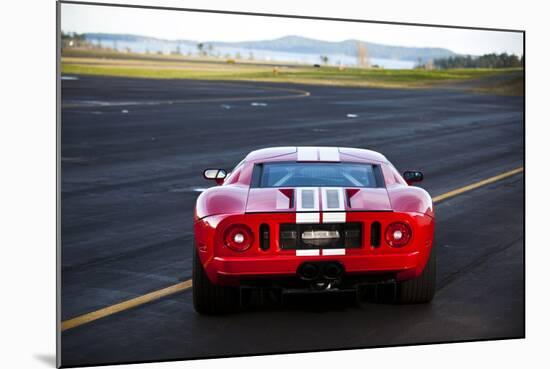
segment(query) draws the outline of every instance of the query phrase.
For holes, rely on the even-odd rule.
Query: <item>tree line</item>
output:
[[[493,53],[491,54],[487,54],[477,57],[473,57],[469,55],[465,56],[453,56],[446,58],[440,58],[433,61],[434,68],[442,69],[465,68],[515,68],[524,66],[524,57],[519,58],[517,55],[504,53],[499,54]]]

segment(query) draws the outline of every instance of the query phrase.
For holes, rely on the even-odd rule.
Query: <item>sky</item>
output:
[[[335,21],[293,19],[257,16],[217,14],[182,11],[141,9],[71,4],[63,4],[61,11],[61,29],[66,32],[92,32],[133,34],[171,40],[182,39],[196,41],[245,41],[268,40],[290,35],[294,35],[329,41],[342,41],[348,39],[355,39],[375,43],[398,46],[421,47],[439,47],[448,49],[460,54],[478,55],[504,52],[523,55],[523,34],[518,32],[469,30],[416,26],[405,26]]]

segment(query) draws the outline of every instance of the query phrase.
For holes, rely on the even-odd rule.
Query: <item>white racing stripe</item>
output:
[[[313,147],[298,147],[297,150],[297,161],[318,161],[318,152],[317,148]]]
[[[296,213],[296,223],[319,223],[320,221],[320,213]]]
[[[344,188],[338,188],[325,187],[321,188],[322,200],[322,211],[345,211],[344,202]]]
[[[323,256],[338,256],[345,255],[346,253],[346,249],[321,249],[323,250],[315,249],[303,249],[301,250],[296,250],[296,256],[318,256],[322,253]]]
[[[335,162],[339,162],[340,160],[339,149],[335,147],[322,147],[320,148],[319,149],[319,160],[322,161]]]
[[[334,147],[297,147],[297,161],[315,161],[336,162],[340,162],[340,153],[338,148]]]
[[[346,249],[323,249],[322,251],[322,255],[326,256],[345,255],[346,253]]]
[[[296,223],[320,223],[319,202],[319,188],[296,188],[296,198],[295,196],[296,204]]]
[[[320,254],[320,250],[318,249],[308,249],[306,250],[296,250],[296,256],[319,256]]]
[[[321,203],[323,212],[322,223],[346,223],[346,215],[344,203],[344,188],[337,188],[323,187],[321,189],[322,201]]]
[[[306,187],[302,188],[298,187],[300,188],[296,188],[296,212],[307,211],[309,212],[314,211],[319,211],[319,188],[308,188]]]
[[[323,223],[345,223],[346,221],[346,213],[344,212],[324,212],[323,215]]]

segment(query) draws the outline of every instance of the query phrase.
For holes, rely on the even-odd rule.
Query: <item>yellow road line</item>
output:
[[[434,203],[447,199],[478,188],[501,180],[509,177],[515,175],[524,171],[524,167],[520,167],[513,170],[491,177],[469,185],[459,188],[437,196],[432,199]]]
[[[85,314],[76,317],[62,322],[61,329],[63,331],[86,324],[91,322],[147,303],[191,288],[192,286],[192,280],[187,280],[168,287],[116,304]],[[445,193],[432,198],[434,203],[444,200],[501,180],[515,175],[524,171],[523,166],[515,169],[486,179]]]
[[[191,288],[192,284],[192,280],[188,280],[144,295],[119,303],[85,314],[76,317],[62,322],[61,329],[63,331],[91,322],[122,311],[130,309],[178,292]]]

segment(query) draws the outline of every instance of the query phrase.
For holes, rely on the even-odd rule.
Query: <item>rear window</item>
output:
[[[325,163],[321,162],[315,163],[277,162],[269,163],[257,164],[254,169],[252,183],[252,187],[366,187],[370,188],[383,187],[384,182],[379,165],[360,163]]]

